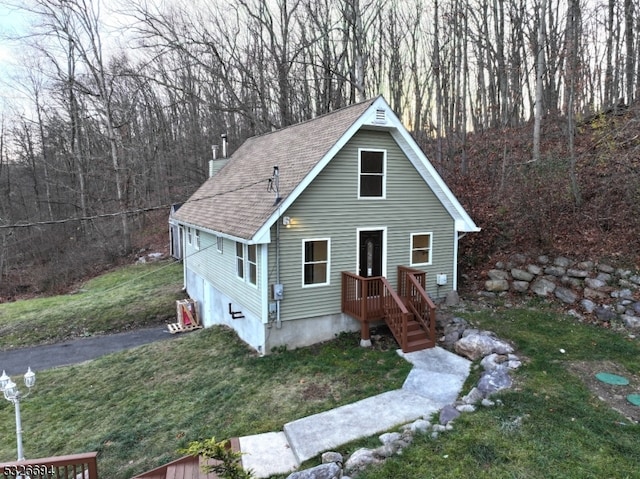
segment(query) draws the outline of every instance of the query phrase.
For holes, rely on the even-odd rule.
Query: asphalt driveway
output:
[[[0,351],[0,374],[3,369],[9,376],[24,374],[29,366],[35,372],[57,367],[80,363],[104,355],[161,340],[174,338],[180,335],[169,334],[166,326],[162,326],[114,334],[81,338],[62,343]]]

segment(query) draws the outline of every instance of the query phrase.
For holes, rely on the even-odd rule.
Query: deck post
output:
[[[369,325],[368,321],[364,320],[362,321],[361,322],[361,335],[360,346],[363,347],[371,347],[372,343],[370,337],[370,332]]]

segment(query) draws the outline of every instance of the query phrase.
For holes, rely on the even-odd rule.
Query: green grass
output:
[[[515,388],[498,395],[505,405],[494,408],[482,408],[457,420],[453,430],[434,439],[429,436],[420,437],[401,457],[392,459],[380,467],[371,468],[358,477],[362,479],[379,479],[392,477],[421,478],[457,478],[461,477],[494,478],[636,478],[640,469],[640,426],[633,424],[591,394],[582,381],[568,372],[566,366],[567,361],[611,360],[636,373],[640,370],[640,349],[637,340],[630,340],[623,335],[580,323],[552,312],[522,309],[497,313],[483,312],[466,315],[478,327],[495,331],[499,336],[511,339],[527,362],[516,375]]]
[[[98,462],[101,478],[124,479],[179,457],[175,450],[187,446],[188,442],[215,436],[220,439],[280,430],[286,422],[345,404],[401,386],[409,371],[409,365],[393,351],[382,352],[359,347],[357,334],[345,334],[328,343],[260,358],[242,344],[233,333],[218,326],[186,334],[181,337],[106,356],[86,364],[39,372],[37,385],[31,396],[22,403],[25,455],[30,458],[94,451],[99,451]],[[15,439],[12,404],[2,400],[0,407],[0,460],[15,460]]]
[[[331,342],[259,358],[229,331],[218,326],[111,355],[81,365],[38,372],[38,383],[32,395],[22,403],[25,454],[30,458],[97,451],[101,478],[124,479],[177,458],[176,450],[197,439],[224,438],[281,430],[286,422],[401,386],[409,371],[409,365],[393,352],[359,348],[357,334],[343,334]],[[513,341],[526,364],[515,374],[515,387],[498,395],[504,405],[469,413],[456,420],[454,430],[433,439],[428,435],[418,437],[404,453],[362,473],[360,479],[417,478],[636,478],[640,467],[640,429],[592,395],[580,379],[567,372],[568,361],[612,360],[636,375],[640,369],[640,347],[637,341],[615,332],[583,324],[538,305],[533,309],[467,312],[466,318],[475,325]],[[180,265],[140,265],[105,275],[88,283],[80,294],[0,305],[1,347],[47,342],[75,335],[116,331],[173,318],[182,280]],[[0,400],[0,460],[9,461],[15,458],[15,435],[12,404]],[[359,446],[376,447],[376,438],[366,438],[339,449],[346,455]]]
[[[175,317],[175,300],[184,297],[181,291],[182,281],[182,266],[178,263],[161,262],[149,264],[132,265],[98,277],[88,282],[74,294],[32,299],[0,304],[0,350],[31,345],[58,342],[75,337],[110,333],[159,324]]]

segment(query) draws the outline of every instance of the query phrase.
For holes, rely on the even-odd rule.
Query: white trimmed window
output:
[[[410,264],[411,266],[428,265],[432,263],[432,233],[413,233],[411,236],[411,259]]]
[[[216,236],[216,248],[219,253],[223,253],[223,245],[224,241],[223,237],[219,236]]]
[[[187,227],[187,243],[188,245],[192,245],[192,232],[191,227]]]
[[[250,284],[255,285],[257,284],[257,245],[253,244],[254,245],[247,245],[247,280]]]
[[[236,273],[238,278],[244,279],[244,267],[245,269],[244,262],[245,264],[244,257],[244,246],[242,243],[236,242]]]
[[[316,286],[329,284],[330,263],[330,239],[309,239],[302,242],[303,276],[303,286]]]
[[[194,248],[197,250],[201,249],[200,248],[200,230],[196,229],[194,231],[195,241]]]
[[[257,285],[257,245],[247,245],[236,241],[236,271],[237,277],[253,285]]]
[[[384,199],[386,196],[386,150],[371,150],[359,149],[359,170],[358,199],[369,199],[373,198]]]

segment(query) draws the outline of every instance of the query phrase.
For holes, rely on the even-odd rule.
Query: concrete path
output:
[[[267,478],[273,475],[291,473],[303,462],[325,452],[357,439],[372,436],[423,417],[427,418],[456,400],[468,375],[471,362],[438,347],[408,354],[398,353],[414,365],[401,389],[387,392],[346,405],[285,424],[283,432],[269,433],[239,438],[244,468],[252,470],[256,478]]]

